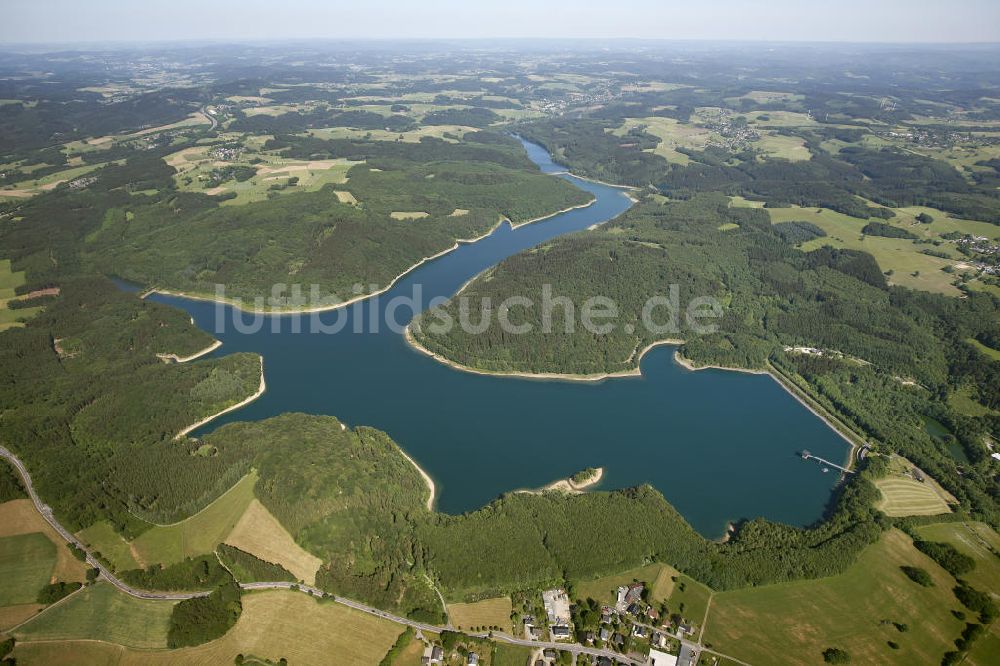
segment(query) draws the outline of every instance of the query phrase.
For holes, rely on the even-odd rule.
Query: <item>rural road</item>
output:
[[[100,571],[100,576],[124,593],[136,598],[152,600],[183,600],[208,595],[210,592],[175,593],[146,591],[134,588],[118,578],[89,552],[81,542],[55,519],[51,508],[42,501],[35,490],[30,475],[20,459],[4,447],[0,446],[0,456],[12,464],[18,472],[35,507],[50,526],[66,540],[86,553],[86,563]],[[545,649],[549,648],[571,652],[577,655],[586,654],[605,657],[633,665],[643,664],[612,651],[588,647],[577,644],[536,641],[521,639],[499,632],[494,632],[491,639],[517,645]],[[438,634],[449,629],[447,627],[423,623],[390,613],[354,600],[334,595],[326,598],[344,606],[403,625]],[[324,597],[325,592],[312,586],[283,582],[270,582],[241,583],[240,587],[247,591],[276,589],[297,590],[315,597]],[[489,633],[474,633],[469,635],[486,638]]]

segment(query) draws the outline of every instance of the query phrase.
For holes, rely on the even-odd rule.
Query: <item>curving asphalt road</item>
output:
[[[136,598],[154,600],[184,600],[208,595],[208,592],[173,593],[148,591],[134,588],[118,578],[86,549],[85,545],[57,521],[50,507],[41,500],[34,488],[31,477],[24,465],[14,454],[0,445],[0,456],[12,464],[18,472],[35,507],[50,526],[66,540],[86,553],[86,563],[100,571],[100,576],[124,593]],[[281,581],[271,582],[240,583],[240,587],[246,591],[277,589],[296,590],[318,598],[324,598],[352,609],[420,630],[438,633],[450,629],[448,627],[419,622],[390,613],[354,600],[334,595],[328,597],[323,590],[307,585]],[[501,632],[485,633],[471,633],[470,635],[523,646],[543,649],[552,648],[573,653],[607,657],[619,662],[637,666],[643,663],[628,658],[616,652],[570,643],[535,641],[517,638]]]

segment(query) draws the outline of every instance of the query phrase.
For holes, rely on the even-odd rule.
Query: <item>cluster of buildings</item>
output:
[[[236,161],[242,156],[243,152],[242,146],[238,144],[225,144],[213,148],[208,154],[209,158],[222,161]]]
[[[421,665],[428,666],[442,664],[446,662],[446,656],[443,648],[439,645],[435,645],[431,644],[426,646],[421,660]],[[479,666],[480,662],[480,657],[478,653],[471,651],[464,655],[464,663],[468,666]]]
[[[640,645],[648,644],[650,649],[647,663],[657,666],[692,666],[696,654],[681,642],[680,655],[671,654],[670,650],[677,651],[677,639],[691,637],[694,633],[693,627],[686,623],[678,624],[675,634],[670,619],[662,616],[658,610],[643,600],[645,587],[641,582],[618,587],[615,604],[601,606],[599,627],[579,633],[574,632],[570,600],[565,590],[559,588],[543,591],[542,597],[548,629],[548,638],[545,634],[545,628],[531,615],[523,616],[524,634],[529,640],[573,641],[578,638],[582,644],[624,653],[632,649],[633,640],[641,641]],[[555,649],[541,652],[533,666],[546,665],[546,660],[557,656]],[[611,665],[614,661],[602,656],[596,663]]]
[[[707,146],[717,146],[733,152],[739,152],[749,149],[752,143],[760,138],[759,132],[752,126],[747,123],[745,118],[741,116],[736,116],[732,110],[724,108],[719,108],[714,115],[710,116],[702,123],[706,128],[715,132],[721,137],[721,141],[713,139],[708,142]]]
[[[953,241],[964,254],[977,256],[980,260],[971,263],[975,268],[983,273],[991,275],[1000,275],[1000,243],[983,236],[967,235]]]

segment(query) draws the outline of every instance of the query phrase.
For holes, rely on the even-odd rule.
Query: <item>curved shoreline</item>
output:
[[[670,339],[652,342],[638,353],[634,367],[611,373],[578,374],[568,373],[534,373],[522,371],[499,371],[485,370],[464,365],[443,356],[426,348],[415,339],[408,324],[404,330],[404,339],[412,349],[456,370],[468,373],[488,376],[509,377],[532,380],[553,381],[598,382],[611,379],[641,376],[640,364],[643,356],[652,349],[659,346],[675,346],[683,344],[684,340]]]
[[[596,474],[582,483],[576,484],[568,477],[551,482],[539,488],[531,489],[519,489],[509,492],[524,494],[543,494],[549,492],[560,492],[573,495],[582,494],[599,483],[603,478],[605,471],[603,467],[597,467]]]
[[[180,357],[174,353],[165,354],[161,353],[156,354],[156,356],[165,362],[172,361],[178,363],[184,363],[201,357],[208,354],[222,346],[223,343],[219,340],[215,340],[212,344],[205,348],[186,357]]]
[[[259,356],[260,364],[260,382],[259,387],[256,392],[243,400],[216,413],[204,418],[180,431],[174,438],[174,440],[180,440],[190,432],[200,427],[225,414],[238,409],[252,402],[261,396],[266,391],[266,385],[264,371],[264,361],[263,356]]]
[[[436,498],[436,484],[427,472],[408,454],[405,451],[400,445],[396,446],[405,459],[410,462],[424,480],[430,491],[430,494],[425,505],[429,511],[433,511]]]
[[[327,312],[348,307],[358,302],[373,298],[389,291],[402,279],[423,265],[450,253],[464,244],[473,244],[490,236],[506,222],[514,230],[526,225],[538,222],[575,210],[589,207],[598,200],[593,196],[588,202],[572,206],[515,224],[508,218],[503,216],[488,230],[479,236],[467,239],[456,239],[453,245],[439,252],[421,259],[396,276],[383,288],[377,291],[357,296],[334,304],[307,308],[285,308],[278,306],[267,309],[261,309],[254,307],[247,307],[242,299],[238,301],[230,298],[221,298],[204,294],[172,290],[155,287],[148,288],[140,294],[139,298],[144,299],[153,294],[178,297],[185,299],[223,304],[248,314],[262,314],[270,316],[286,316]]]
[[[544,381],[600,382],[605,380],[641,376],[641,360],[646,353],[658,346],[678,346],[684,344],[684,339],[670,339],[653,342],[631,357],[635,359],[635,366],[629,369],[613,373],[587,374],[555,373],[533,373],[521,371],[490,371],[464,365],[433,352],[422,345],[415,339],[409,325],[404,330],[404,339],[412,349],[456,370],[473,374]],[[800,395],[798,387],[790,386],[774,369],[756,369],[711,365],[697,366],[691,361],[687,359],[677,349],[673,356],[673,361],[687,371],[718,370],[736,372],[752,375],[767,375],[798,402],[818,418],[846,442],[849,448],[844,468],[853,469],[856,451],[859,445],[852,437],[856,435],[845,426],[841,427],[836,417],[818,405],[814,405]]]

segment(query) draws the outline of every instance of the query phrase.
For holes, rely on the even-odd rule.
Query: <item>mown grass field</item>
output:
[[[281,565],[299,579],[311,585],[315,583],[315,575],[322,561],[299,546],[288,532],[258,500],[253,499],[230,534],[225,538],[224,542],[267,561]]]
[[[56,560],[56,548],[46,536],[38,532],[0,538],[0,606],[7,606],[34,603],[40,589],[49,582]]]
[[[81,582],[85,580],[87,566],[75,558],[69,550],[64,541],[39,514],[30,500],[25,498],[9,501],[0,505],[0,537],[39,533],[43,535],[54,545],[55,563],[50,573],[56,580]]]
[[[166,526],[156,526],[139,536],[133,543],[141,565],[146,566],[152,563],[168,564],[181,561],[185,558],[212,552],[232,531],[254,498],[253,489],[258,477],[255,472],[251,472],[226,492],[198,513],[181,522]]]
[[[1000,535],[989,526],[980,522],[950,522],[921,526],[917,531],[925,540],[950,543],[957,549],[975,559],[976,569],[962,577],[979,590],[989,590],[996,594],[1000,594]]]
[[[399,625],[332,603],[322,603],[304,594],[290,591],[270,591],[244,595],[243,612],[237,624],[222,638],[199,646],[177,650],[147,650],[127,649],[117,645],[76,641],[29,643],[29,635],[20,639],[14,654],[20,663],[56,665],[68,664],[170,665],[215,666],[232,663],[237,654],[275,662],[284,657],[291,664],[378,664],[403,630]],[[139,618],[150,611],[135,609],[128,615]]]
[[[166,648],[169,618],[175,602],[167,601],[140,600],[124,594],[106,582],[99,582],[82,590],[58,605],[42,613],[13,632],[18,641],[87,639],[105,641],[134,648]]]
[[[930,484],[907,478],[893,476],[878,480],[875,484],[881,493],[883,498],[876,507],[891,517],[926,515],[934,515],[950,513],[950,509],[943,499],[936,493]]]
[[[841,575],[812,581],[801,581],[715,594],[704,638],[718,650],[755,664],[774,663],[775,655],[780,655],[783,664],[822,664],[822,651],[831,646],[849,651],[853,664],[938,664],[965,625],[950,613],[961,606],[951,592],[954,580],[932,561],[914,548],[910,539],[902,532],[893,530],[863,552],[856,563]],[[934,587],[924,588],[910,581],[900,569],[902,565],[916,566],[927,570],[934,580]],[[905,634],[893,626],[880,624],[885,619],[907,624],[909,629]],[[901,649],[893,650],[886,643],[891,640],[899,644]]]
[[[511,619],[512,605],[510,597],[498,597],[471,603],[461,603],[449,604],[447,608],[450,622],[461,630],[469,630],[475,627],[488,627],[497,626],[507,633],[511,632]]]
[[[630,570],[617,574],[587,581],[580,581],[574,582],[573,589],[576,597],[582,599],[592,598],[603,603],[615,603],[618,586],[630,584],[636,580],[644,583],[650,588],[650,598],[655,601],[662,601],[668,599],[674,591],[674,585],[673,577],[678,576],[678,572],[670,566],[659,563],[653,563],[648,565]]]

